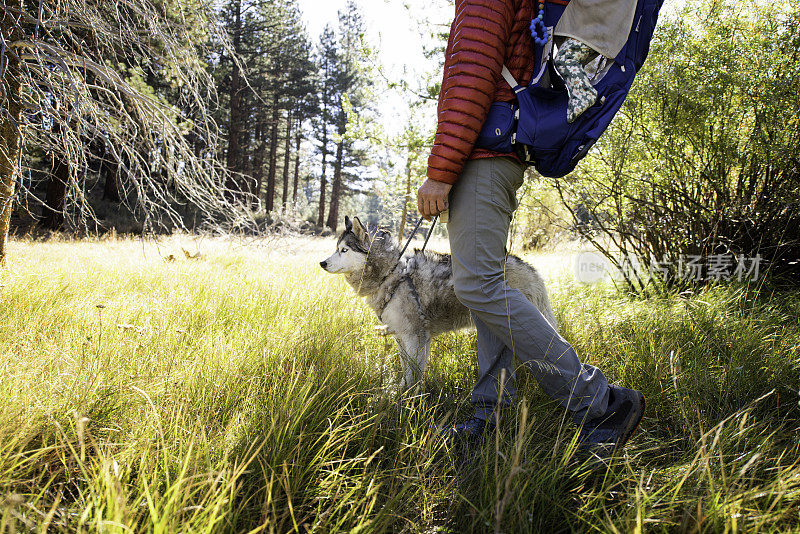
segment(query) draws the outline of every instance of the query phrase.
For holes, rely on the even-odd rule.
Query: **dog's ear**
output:
[[[352,232],[353,228],[353,226],[352,222],[348,216],[345,216],[345,225],[346,231],[351,232]]]
[[[353,220],[354,224],[352,230],[358,239],[365,242],[368,240],[368,233],[366,227],[361,223],[360,219],[356,216]]]

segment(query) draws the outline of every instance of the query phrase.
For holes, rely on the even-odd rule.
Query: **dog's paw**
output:
[[[377,325],[373,327],[375,332],[380,335],[382,336],[386,336],[389,334],[387,325]]]
[[[399,379],[397,380],[390,380],[385,383],[383,388],[385,392],[392,395],[396,395],[404,393],[407,389],[406,385],[404,380]]]
[[[384,410],[396,403],[398,398],[402,395],[404,390],[400,386],[400,382],[392,382],[384,383],[370,390],[367,403],[369,410],[373,413],[379,412]]]

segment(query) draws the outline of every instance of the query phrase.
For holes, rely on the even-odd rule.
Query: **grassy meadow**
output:
[[[457,419],[470,412],[468,397],[476,372],[473,332],[437,337],[424,387],[401,395],[388,387],[399,374],[394,347],[374,331],[375,315],[340,278],[323,272],[317,264],[333,249],[333,240],[279,238],[250,241],[175,236],[158,242],[120,239],[76,241],[11,241],[8,265],[0,271],[0,532],[485,532],[800,532],[800,297],[755,287],[719,287],[667,299],[633,300],[605,285],[585,286],[573,282],[567,255],[532,255],[527,258],[545,272],[562,332],[587,362],[600,366],[612,381],[644,390],[649,406],[640,431],[606,472],[588,472],[574,457],[574,428],[522,368],[519,372],[520,398],[515,411],[480,447],[452,448],[431,436],[431,423]]]

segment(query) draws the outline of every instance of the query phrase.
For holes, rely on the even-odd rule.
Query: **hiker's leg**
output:
[[[601,371],[591,366],[581,364],[573,348],[556,332],[539,311],[520,291],[511,288],[505,283],[504,270],[507,239],[511,217],[517,206],[515,194],[523,179],[523,166],[511,158],[495,158],[468,161],[451,195],[448,226],[456,295],[513,354],[529,367],[545,393],[573,412],[573,416],[579,423],[584,416],[597,417],[604,414],[608,401],[608,384]]]
[[[477,333],[478,378],[473,390],[471,400],[475,408],[475,416],[486,420],[490,418],[497,407],[501,409],[512,405],[516,392],[516,386],[514,374],[514,358],[510,349],[497,337],[490,330],[480,318],[472,314]]]
[[[567,38],[559,48],[554,63],[557,70],[564,80],[568,88],[569,96],[567,115],[567,121],[571,123],[594,104],[597,99],[597,91],[591,84],[584,68],[585,64],[596,55],[595,51],[588,46],[573,38]]]

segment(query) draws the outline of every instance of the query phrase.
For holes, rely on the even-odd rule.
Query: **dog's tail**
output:
[[[558,323],[552,308],[547,288],[543,278],[537,270],[532,266],[524,262],[519,262],[528,269],[531,274],[531,278],[529,278],[530,286],[528,290],[530,295],[529,299],[537,307],[544,317],[557,332],[558,330]]]
[[[552,308],[547,289],[544,280],[537,270],[531,265],[519,258],[513,255],[509,255],[507,265],[509,280],[514,288],[518,288],[535,307],[539,310],[550,325],[558,332],[558,323]]]
[[[536,296],[534,304],[539,310],[551,326],[558,332],[558,322],[552,309],[548,293],[545,287],[542,284],[542,291],[535,291],[534,294]]]

